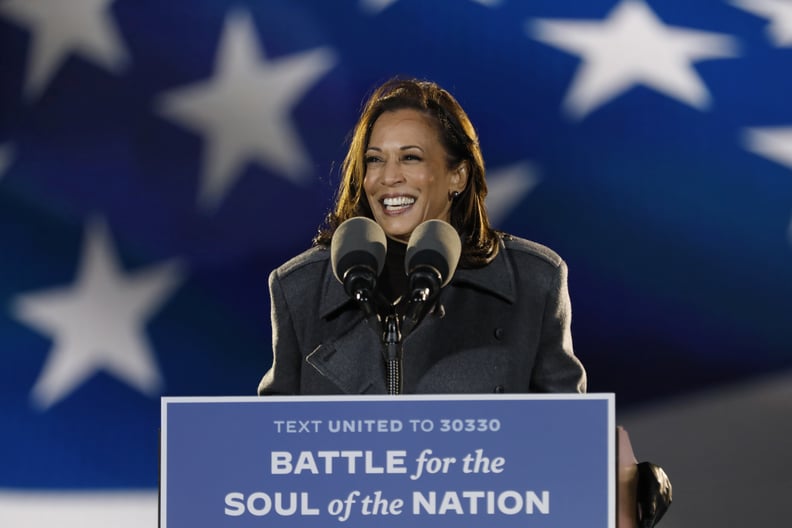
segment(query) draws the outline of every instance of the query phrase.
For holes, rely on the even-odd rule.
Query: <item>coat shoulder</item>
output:
[[[554,268],[564,265],[564,262],[558,253],[548,247],[536,242],[508,234],[502,235],[503,247],[505,250],[516,257],[521,256],[533,260],[547,264]]]
[[[272,271],[272,277],[276,277],[281,280],[286,280],[293,276],[302,276],[306,274],[312,275],[316,273],[316,266],[324,266],[330,257],[330,252],[327,248],[319,246],[315,246],[293,257]]]

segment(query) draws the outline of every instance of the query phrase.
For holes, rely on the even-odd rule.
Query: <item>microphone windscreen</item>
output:
[[[386,235],[380,226],[374,221],[365,217],[354,217],[345,221],[337,228],[332,237],[330,246],[332,270],[336,278],[343,283],[345,274],[353,267],[364,266],[371,268],[378,276],[383,269],[387,247]]]
[[[441,287],[446,286],[455,272],[461,253],[461,240],[455,228],[448,223],[441,220],[433,219],[421,223],[413,232],[408,243],[405,259],[405,271],[409,276],[413,270],[422,266],[430,266],[436,269],[441,275]]]

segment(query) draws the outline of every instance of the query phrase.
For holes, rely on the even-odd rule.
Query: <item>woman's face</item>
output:
[[[382,113],[374,124],[365,154],[366,170],[363,186],[375,220],[389,237],[407,242],[415,227],[429,219],[450,220],[450,207],[449,192],[462,191],[466,182],[465,163],[453,168],[448,167],[446,150],[440,142],[437,130],[430,118],[414,109],[403,109]]]

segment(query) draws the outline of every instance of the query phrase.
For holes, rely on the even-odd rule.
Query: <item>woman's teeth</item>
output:
[[[400,196],[398,197],[390,197],[383,199],[383,204],[386,210],[393,211],[406,208],[410,206],[415,202],[415,198],[406,196]]]

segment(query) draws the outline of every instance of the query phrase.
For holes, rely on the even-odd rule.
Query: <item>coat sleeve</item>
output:
[[[271,304],[272,346],[273,359],[271,367],[263,377],[258,387],[258,395],[274,394],[295,395],[300,393],[300,384],[302,359],[290,309],[276,270],[269,275],[269,285]]]
[[[586,393],[586,373],[582,364],[574,354],[571,333],[571,306],[567,283],[567,265],[562,260],[551,281],[547,296],[541,330],[540,342],[531,381],[531,391],[547,393]]]

